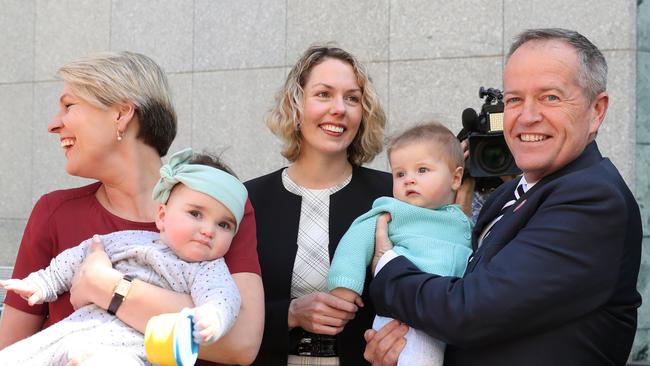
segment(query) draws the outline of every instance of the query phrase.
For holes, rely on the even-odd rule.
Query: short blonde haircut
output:
[[[432,121],[416,125],[391,138],[388,144],[387,153],[390,161],[390,156],[393,151],[410,143],[421,142],[429,143],[441,153],[452,171],[457,167],[464,167],[464,156],[460,142],[456,136],[445,126],[435,121]]]
[[[285,142],[281,154],[291,162],[295,161],[300,154],[301,140],[301,134],[297,127],[302,118],[304,98],[304,87],[312,69],[327,59],[338,59],[351,65],[357,78],[357,82],[362,92],[362,117],[359,129],[354,139],[348,148],[348,159],[351,164],[359,166],[372,160],[383,149],[384,131],[386,123],[386,117],[365,67],[352,55],[348,52],[330,44],[312,46],[306,50],[290,71],[283,87],[277,95],[275,106],[266,114],[265,121],[272,132]]]
[[[116,104],[129,102],[134,104],[139,121],[139,131],[137,137],[156,149],[160,156],[165,156],[176,134],[177,128],[177,117],[172,103],[170,90],[165,73],[153,60],[144,55],[125,51],[101,53],[77,59],[63,66],[58,70],[57,75],[64,81],[68,83],[79,97],[99,107],[109,107]]]

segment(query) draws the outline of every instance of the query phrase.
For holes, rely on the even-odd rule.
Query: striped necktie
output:
[[[508,200],[501,209],[499,215],[494,219],[492,221],[488,226],[483,235],[478,240],[479,248],[483,241],[490,233],[495,224],[503,217],[506,211],[518,201],[521,196],[525,193],[524,191],[523,184],[519,183],[513,193],[512,199]]]
[[[524,191],[523,184],[520,183],[516,188],[513,193],[514,199],[512,199],[505,203],[501,210],[500,209],[500,214],[497,218],[497,222],[502,217],[505,212],[510,206],[514,205],[525,192]]]

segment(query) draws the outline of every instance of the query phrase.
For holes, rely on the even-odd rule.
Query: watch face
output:
[[[126,296],[127,293],[131,286],[131,282],[127,280],[123,279],[121,279],[116,288],[114,292],[119,295]]]

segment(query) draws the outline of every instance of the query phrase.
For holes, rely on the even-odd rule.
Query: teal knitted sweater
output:
[[[389,225],[389,238],[393,243],[395,252],[406,257],[423,271],[443,276],[462,276],[465,270],[468,258],[472,252],[471,247],[471,222],[458,205],[446,205],[436,209],[421,208],[390,197],[380,197],[374,201],[372,209],[356,219],[342,238],[336,250],[327,279],[328,291],[339,287],[348,288],[359,294],[363,292],[366,269],[370,263],[374,253],[376,219],[381,213],[390,212],[392,219]]]

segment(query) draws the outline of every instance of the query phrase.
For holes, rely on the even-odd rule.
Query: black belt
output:
[[[303,330],[302,334],[294,348],[289,353],[293,355],[321,357],[333,357],[338,356],[335,336],[315,334]]]

